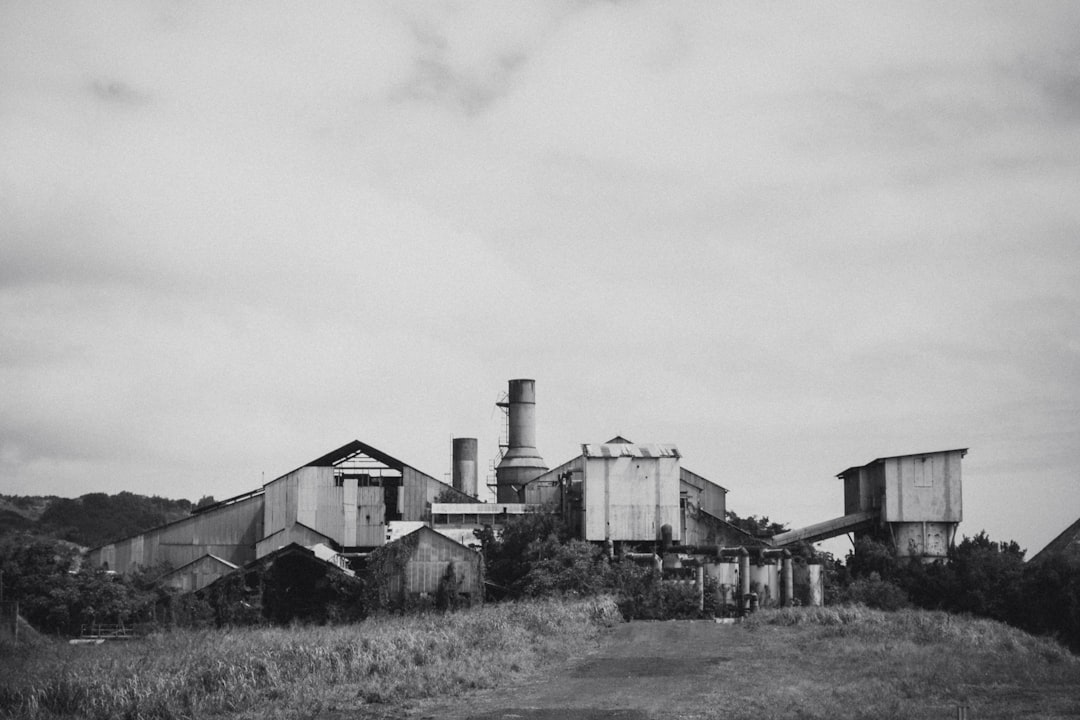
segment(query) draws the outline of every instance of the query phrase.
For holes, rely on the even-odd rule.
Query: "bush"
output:
[[[836,598],[840,603],[865,605],[870,608],[892,611],[910,607],[911,603],[907,593],[903,589],[892,582],[883,580],[875,571],[867,577],[856,579],[838,593]]]

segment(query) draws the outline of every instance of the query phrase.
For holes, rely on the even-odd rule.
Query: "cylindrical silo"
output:
[[[477,496],[478,478],[478,442],[476,438],[453,438],[452,443],[452,483],[454,488],[474,498]]]
[[[499,403],[508,409],[508,447],[496,469],[497,501],[501,503],[514,503],[523,502],[523,487],[548,469],[535,446],[535,381],[531,379],[514,379],[509,381],[509,390],[507,403]]]

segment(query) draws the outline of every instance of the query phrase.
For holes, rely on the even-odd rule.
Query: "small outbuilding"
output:
[[[369,603],[380,609],[399,609],[412,606],[435,605],[449,606],[466,605],[482,602],[484,582],[482,557],[480,553],[425,526],[371,552],[362,575],[369,588]]]

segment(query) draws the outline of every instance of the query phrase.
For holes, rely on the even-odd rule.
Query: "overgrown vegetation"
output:
[[[136,643],[87,648],[60,645],[14,650],[0,658],[0,716],[26,718],[74,715],[91,718],[190,718],[222,713],[253,717],[310,717],[322,711],[348,711],[374,703],[398,703],[412,699],[457,694],[468,689],[489,687],[588,648],[601,629],[620,620],[610,597],[590,600],[506,603],[452,613],[381,617],[350,625],[294,628],[235,629],[227,631],[179,631],[156,634]]]
[[[68,572],[77,565],[78,551],[68,543],[24,534],[15,534],[0,538],[0,571],[3,575],[4,599],[18,601],[21,615],[40,631],[52,634],[77,635],[82,626],[98,623],[132,623],[147,617],[157,597],[151,586],[152,577],[143,572],[123,579],[96,568],[85,568],[78,572]]]
[[[831,603],[858,603],[885,610],[897,610],[910,607],[969,614],[1001,621],[1035,633],[1051,635],[1080,653],[1080,560],[1063,556],[1050,557],[1036,564],[1025,564],[1023,550],[1014,542],[995,542],[981,531],[975,537],[966,537],[950,552],[949,563],[920,564],[897,559],[889,544],[867,537],[859,538],[845,564],[830,562],[827,600]]]
[[[691,583],[666,583],[650,563],[642,565],[628,560],[609,560],[601,546],[573,538],[568,527],[553,514],[534,514],[511,519],[498,539],[489,529],[478,534],[485,556],[488,580],[505,595],[523,598],[582,597],[609,594],[615,596],[621,612],[627,619],[663,619],[711,617],[716,608],[708,603],[703,612],[699,609],[697,591]],[[715,592],[705,592],[710,603],[715,599]]]

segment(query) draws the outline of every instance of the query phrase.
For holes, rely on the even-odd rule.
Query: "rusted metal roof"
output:
[[[620,443],[582,444],[582,454],[588,458],[604,458],[627,457],[649,458],[672,457],[677,458],[681,457],[677,448],[674,444],[661,444],[657,443],[645,444]]]

